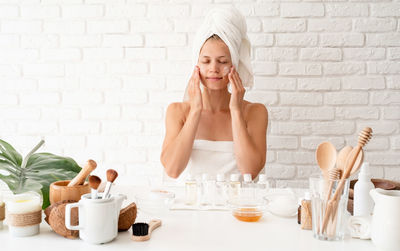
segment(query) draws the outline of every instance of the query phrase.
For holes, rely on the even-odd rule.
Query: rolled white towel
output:
[[[355,238],[364,239],[371,239],[371,216],[353,216],[349,218],[348,227],[350,231],[351,237]]]

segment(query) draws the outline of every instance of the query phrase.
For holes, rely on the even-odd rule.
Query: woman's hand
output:
[[[195,66],[195,68],[191,77],[188,84],[188,90],[190,106],[191,110],[196,111],[201,111],[202,109],[202,96],[200,86],[200,70],[198,66]]]
[[[243,100],[245,92],[242,82],[234,66],[233,65],[230,72],[228,75],[229,80],[230,80],[232,92],[230,100],[229,107],[231,111],[242,111],[244,101]]]

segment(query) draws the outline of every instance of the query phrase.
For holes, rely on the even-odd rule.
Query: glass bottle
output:
[[[218,206],[224,206],[226,203],[227,196],[226,191],[227,193],[225,178],[224,174],[218,174],[217,177],[215,187],[215,205]]]
[[[244,174],[243,175],[243,179],[242,190],[245,196],[249,198],[254,198],[255,195],[254,190],[255,186],[254,188],[255,183],[254,185],[252,178],[252,175],[248,173]]]
[[[241,184],[239,180],[239,174],[231,174],[230,177],[229,185],[228,190],[229,200],[231,200],[239,196],[239,195]]]
[[[201,186],[200,205],[203,206],[208,206],[212,204],[214,193],[214,188],[215,182],[209,178],[208,174],[207,173],[203,173],[202,176]]]
[[[190,205],[196,205],[197,203],[197,183],[193,176],[189,174],[185,182],[185,204]]]
[[[257,199],[263,200],[262,199],[267,195],[269,188],[269,183],[265,174],[260,174],[259,177],[258,181],[256,185],[256,189]]]

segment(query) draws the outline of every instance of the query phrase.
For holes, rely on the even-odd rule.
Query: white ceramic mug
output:
[[[127,198],[125,195],[117,194],[119,195],[113,195],[109,198],[105,199],[91,199],[91,194],[85,194],[81,196],[81,200],[77,203],[66,204],[65,221],[65,227],[71,230],[79,230],[79,237],[83,240],[95,244],[100,244],[112,241],[118,235],[118,222],[119,214],[123,200]],[[79,216],[79,225],[71,226],[70,222],[71,214],[71,209],[78,206]]]

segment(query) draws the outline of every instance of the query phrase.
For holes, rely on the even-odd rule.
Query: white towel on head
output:
[[[232,7],[227,8],[214,8],[208,12],[203,23],[200,27],[194,39],[193,50],[193,61],[194,65],[197,65],[200,51],[205,41],[216,33],[228,47],[231,55],[232,62],[238,72],[244,87],[252,87],[254,79],[251,64],[251,60],[250,56],[251,50],[251,45],[247,35],[247,25],[244,16],[236,9]]]

